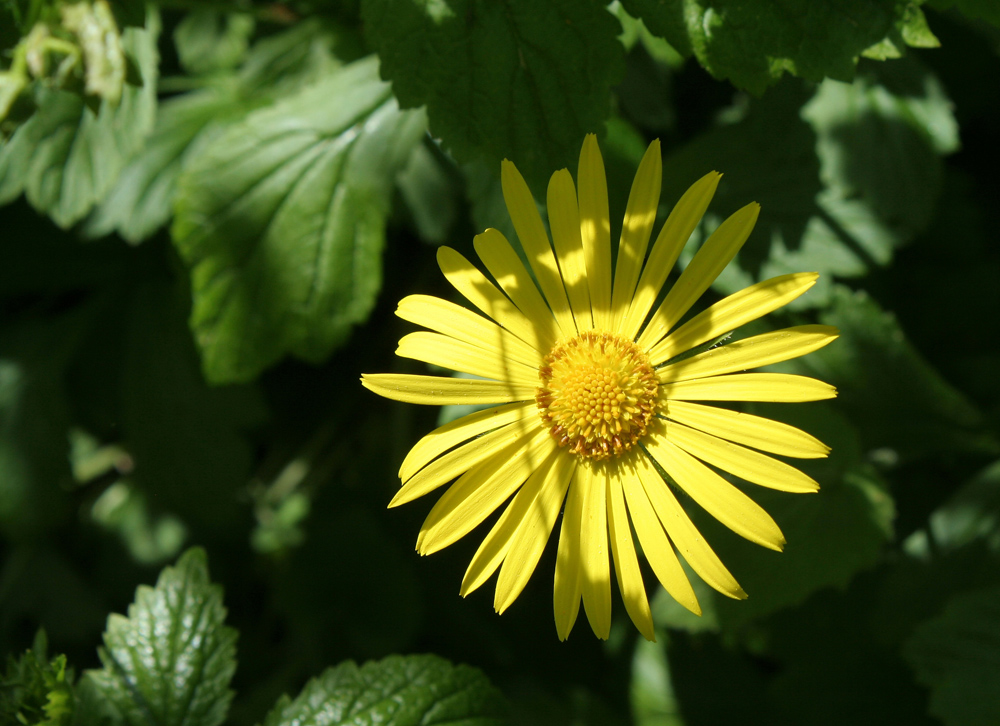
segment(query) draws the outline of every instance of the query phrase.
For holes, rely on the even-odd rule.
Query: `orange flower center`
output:
[[[559,445],[580,456],[600,460],[629,450],[642,438],[655,411],[658,383],[647,356],[632,342],[608,333],[586,332],[555,346],[546,357],[539,372],[542,384],[536,391],[536,402],[542,419]]]

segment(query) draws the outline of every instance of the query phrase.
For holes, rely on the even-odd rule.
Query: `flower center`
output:
[[[536,391],[536,402],[542,419],[559,445],[580,456],[599,460],[629,450],[644,434],[655,409],[658,383],[648,358],[634,343],[608,333],[586,332],[553,347],[539,371],[542,384]]]

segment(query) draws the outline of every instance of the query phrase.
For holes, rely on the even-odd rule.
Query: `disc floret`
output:
[[[600,460],[628,451],[642,438],[655,411],[658,383],[647,356],[632,342],[609,333],[589,331],[557,344],[545,358],[539,372],[541,384],[536,393],[536,402],[542,419],[559,445],[582,457]]]

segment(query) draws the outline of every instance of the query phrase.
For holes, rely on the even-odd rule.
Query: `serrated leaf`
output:
[[[250,37],[254,31],[255,23],[252,15],[236,13],[223,13],[210,9],[199,9],[188,14],[178,25],[174,32],[174,40],[181,64],[189,73],[204,74],[232,69],[241,63],[246,55]]]
[[[500,726],[506,723],[504,699],[479,670],[463,665],[456,666],[434,655],[391,656],[381,661],[367,663],[360,667],[349,661],[330,669],[308,683],[294,702],[286,696],[280,699],[265,721],[264,726],[427,726],[451,724],[466,726]]]
[[[700,64],[717,79],[728,79],[736,86],[760,96],[786,72],[814,81],[827,77],[848,82],[852,80],[857,59],[863,52],[896,30],[896,23],[907,29],[917,23],[911,17],[920,12],[918,3],[893,0],[623,0],[623,4],[630,14],[641,18],[652,32],[663,37],[676,49],[685,55],[694,54]]]
[[[832,276],[855,278],[891,261],[896,249],[910,242],[928,224],[941,189],[941,156],[957,148],[957,128],[950,103],[935,78],[910,61],[896,61],[892,74],[880,72],[880,78],[864,76],[850,85],[825,80],[809,100],[800,84],[785,82],[752,105],[744,120],[708,132],[667,157],[664,197],[677,199],[690,181],[715,168],[725,174],[710,212],[713,222],[753,199],[761,204],[761,214],[751,238],[740,253],[737,265],[730,265],[716,281],[715,288],[727,295],[759,280],[795,271],[814,270],[823,274],[816,289],[793,305],[792,309],[827,304]]]
[[[232,126],[188,165],[179,181],[177,213],[172,232],[177,248],[191,269],[193,294],[192,328],[201,351],[205,374],[213,383],[250,380],[288,352],[311,361],[320,361],[344,340],[353,325],[367,318],[381,281],[381,254],[394,177],[425,130],[421,112],[400,112],[386,84],[378,80],[377,59],[371,57],[345,67],[321,81]]]
[[[158,64],[156,45],[160,24],[158,13],[150,9],[145,28],[128,28],[122,34],[122,47],[141,73],[141,86],[126,83],[119,103],[103,101],[96,112],[78,95],[65,91],[41,88],[37,96],[38,111],[5,142],[0,142],[0,205],[9,202],[23,192],[32,205],[62,227],[69,227],[87,214],[106,194],[131,156],[138,150],[153,127],[155,117]]]
[[[228,687],[236,666],[235,653],[236,631],[224,625],[226,610],[223,605],[221,587],[210,582],[205,551],[196,548],[187,551],[175,565],[162,571],[155,587],[140,586],[126,618],[113,613],[109,618],[100,655],[105,669],[88,671],[85,675],[128,726],[147,726],[152,723],[164,726],[215,726],[224,720],[233,694]]]
[[[610,91],[623,72],[623,48],[616,38],[621,28],[602,2],[591,0],[511,0],[503,4],[482,0],[451,0],[423,3],[398,3],[391,0],[363,0],[362,11],[366,37],[382,58],[382,76],[391,81],[402,108],[426,105],[432,133],[462,162],[478,160],[495,169],[504,157],[513,161],[540,193],[553,169],[575,165],[584,133],[599,130],[610,111]]]
[[[904,655],[916,672],[918,679],[931,689],[930,712],[949,726],[992,726],[1000,721],[1000,701],[997,697],[996,684],[1000,682],[1000,586],[959,593],[952,598],[940,616],[920,626],[904,646]]]

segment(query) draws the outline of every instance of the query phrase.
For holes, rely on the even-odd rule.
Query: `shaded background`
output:
[[[259,723],[277,698],[337,662],[425,652],[479,667],[508,696],[515,724],[773,724],[997,724],[1000,675],[1000,260],[995,141],[1000,119],[1000,15],[991,2],[645,2],[463,2],[224,3],[216,10],[187,10],[184,3],[115,8],[132,74],[117,105],[33,80],[0,129],[0,534],[0,651],[21,654],[40,626],[77,671],[98,666],[96,649],[109,612],[124,612],[136,590],[193,543],[204,547],[240,639],[230,723]],[[768,277],[804,269],[823,273],[814,291],[759,326],[822,322],[843,330],[835,345],[777,369],[816,375],[841,390],[834,402],[746,408],[802,427],[833,447],[831,458],[802,465],[823,487],[815,498],[750,489],[790,541],[782,555],[756,548],[706,518],[695,520],[751,598],[732,603],[701,587],[704,617],[686,614],[644,572],[657,624],[657,644],[643,642],[617,601],[611,639],[600,643],[580,621],[566,644],[557,641],[551,611],[552,545],[524,593],[502,618],[493,614],[491,585],[462,600],[460,578],[486,529],[427,559],[414,554],[415,537],[433,498],[388,511],[398,465],[413,442],[455,411],[401,405],[361,389],[360,373],[426,370],[392,355],[397,340],[413,328],[392,315],[399,298],[417,292],[455,299],[434,262],[434,248],[445,243],[472,257],[472,236],[488,226],[509,230],[499,188],[499,159],[513,159],[541,200],[550,171],[574,164],[584,133],[599,132],[609,177],[614,238],[641,153],[654,137],[665,150],[661,220],[688,185],[712,168],[726,175],[682,262],[724,216],[755,199],[763,208],[751,240],[701,304]],[[8,0],[0,8],[0,45],[11,50],[25,33],[12,19],[31,4]]]

